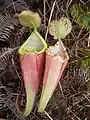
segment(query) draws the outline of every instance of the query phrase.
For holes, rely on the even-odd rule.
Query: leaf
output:
[[[88,30],[90,30],[90,12],[84,8],[86,8],[86,6],[84,7],[79,4],[74,4],[71,9],[71,16],[72,16],[74,20],[79,26]]]
[[[38,13],[34,12],[27,10],[29,11],[23,11],[19,14],[18,15],[19,20],[22,25],[30,28],[36,28],[40,27],[41,21],[41,19]]]
[[[58,40],[63,39],[71,32],[72,26],[72,25],[69,19],[65,17],[62,17],[59,21],[55,20],[52,21],[49,26],[49,33],[54,36],[54,39],[60,39]]]
[[[87,52],[84,57],[86,59],[81,60],[81,65],[86,68],[89,68],[90,64],[90,52]]]
[[[74,19],[78,19],[79,16],[85,13],[85,11],[83,7],[79,4],[74,4],[71,8],[71,14]]]

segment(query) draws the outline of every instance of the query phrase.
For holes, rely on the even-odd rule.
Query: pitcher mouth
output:
[[[40,34],[36,31],[38,30],[34,30],[27,40],[23,43],[23,44],[19,49],[19,51],[18,49],[19,54],[23,55],[26,54],[38,54],[42,53],[46,50],[47,46],[47,44]]]
[[[66,51],[66,49],[61,40],[57,42],[54,46],[50,46],[46,51],[47,54],[51,56],[55,56],[55,55],[59,54],[62,59],[62,60],[69,59],[68,55]]]

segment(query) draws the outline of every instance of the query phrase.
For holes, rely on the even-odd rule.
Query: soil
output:
[[[23,42],[27,39],[30,33],[29,32],[28,28],[21,26],[17,18],[15,17],[16,13],[20,13],[21,11],[26,10],[28,9],[39,13],[42,19],[42,23],[40,28],[38,30],[44,38],[46,31],[46,27],[48,24],[49,19],[54,0],[50,1],[46,0],[45,5],[45,12],[44,9],[44,3],[40,0],[3,0],[3,2],[0,2],[0,120],[54,120],[90,120],[90,68],[90,64],[86,67],[82,65],[82,61],[84,57],[84,52],[82,51],[86,51],[86,52],[90,51],[90,47],[87,46],[89,33],[84,29],[83,29],[73,21],[73,19],[70,14],[70,9],[73,4],[78,3],[85,5],[89,8],[90,2],[89,0],[56,0],[56,3],[53,12],[51,21],[52,20],[59,19],[63,16],[67,17],[71,20],[73,27],[72,31],[63,41],[67,49],[70,59],[67,66],[57,87],[45,110],[45,112],[41,113],[37,113],[37,102],[40,95],[40,93],[37,94],[36,101],[33,109],[29,116],[25,118],[18,114],[16,107],[16,98],[19,93],[23,81],[22,81],[20,65],[18,51],[18,49]],[[56,42],[48,33],[47,40],[48,45],[54,45]],[[24,106],[25,106],[25,89],[23,86],[22,94],[22,98]],[[44,17],[44,13],[46,14]],[[45,21],[44,19],[45,16]]]

